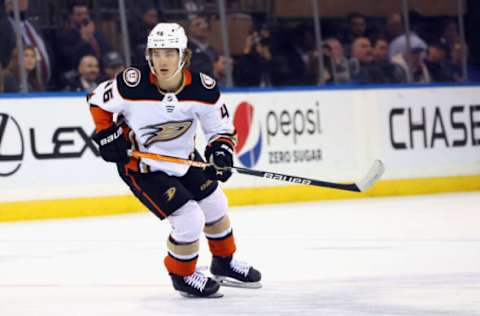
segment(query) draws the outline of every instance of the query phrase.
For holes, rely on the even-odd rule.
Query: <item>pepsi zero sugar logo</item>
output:
[[[22,163],[24,155],[24,140],[22,131],[17,121],[11,116],[4,113],[0,113],[0,176],[9,176],[18,171]]]
[[[291,137],[296,145],[299,138],[304,135],[308,135],[321,134],[320,113],[318,101],[316,103],[316,108],[300,109],[295,109],[292,105],[292,108],[283,110],[279,113],[272,110],[267,113],[266,121],[267,131],[267,144],[270,145],[271,139],[279,135],[286,137]]]
[[[283,109],[268,111],[264,117],[259,117],[253,105],[247,102],[243,102],[238,105],[234,114],[234,125],[237,132],[238,141],[235,153],[243,166],[250,168],[254,166],[258,163],[262,153],[268,157],[269,164],[290,163],[303,163],[319,161],[324,157],[321,148],[311,148],[312,141],[312,137],[316,137],[322,133],[320,118],[319,102],[315,102],[315,107],[304,107],[300,108],[293,106]],[[266,135],[263,135],[262,125],[266,127]],[[293,149],[284,150],[284,149],[293,147]],[[262,140],[266,137],[266,143]],[[281,148],[281,150],[275,150],[275,148]],[[258,129],[254,128],[258,125]]]
[[[319,148],[315,149],[292,150],[288,151],[269,151],[268,155],[269,157],[268,161],[272,164],[285,163],[298,163],[305,162],[318,161],[322,160],[323,156],[322,150]]]
[[[237,107],[234,114],[234,125],[237,132],[238,143],[235,149],[237,156],[242,164],[247,167],[250,168],[257,164],[262,150],[262,130],[259,122],[259,131],[258,136],[254,135],[251,135],[253,114],[254,114],[254,107],[247,102],[242,102]],[[247,141],[250,137],[254,137],[255,141],[253,147],[244,149]]]

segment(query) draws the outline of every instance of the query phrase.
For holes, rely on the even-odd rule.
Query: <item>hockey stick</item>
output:
[[[356,192],[364,192],[369,188],[381,177],[385,170],[383,162],[380,160],[375,160],[366,175],[359,181],[351,183],[342,183],[330,182],[295,176],[292,176],[273,172],[269,172],[234,166],[227,168],[240,174],[248,175],[293,183],[316,186]],[[134,150],[129,150],[128,154],[133,157],[140,158],[144,158],[180,164],[184,164],[204,169],[213,165],[205,162],[191,160],[175,157],[151,153],[142,152]]]

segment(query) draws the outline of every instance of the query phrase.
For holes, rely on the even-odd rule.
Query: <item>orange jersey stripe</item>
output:
[[[131,181],[135,188],[139,193],[143,191],[139,185],[137,183],[134,178],[131,175],[127,176],[129,177]]]
[[[111,127],[113,122],[113,114],[110,112],[104,110],[97,106],[90,106],[90,111],[94,121],[96,127],[96,131],[98,132],[107,128]]]
[[[138,172],[139,171],[138,166],[138,160],[135,158],[131,157],[128,163],[124,165],[124,171],[127,175],[130,170],[136,172]]]
[[[161,209],[146,192],[142,190],[135,180],[135,178],[130,175],[129,176],[130,180],[131,178],[132,183],[137,191],[143,195],[153,207],[157,210],[159,214],[165,218],[167,217],[167,214],[163,211]]]
[[[167,216],[168,215],[164,213],[157,204],[155,204],[153,200],[151,198],[146,192],[142,192],[142,194],[155,208],[165,219]]]

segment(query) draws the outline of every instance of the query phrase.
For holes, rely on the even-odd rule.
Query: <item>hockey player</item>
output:
[[[171,225],[171,232],[167,241],[168,254],[163,261],[172,280],[173,287],[183,295],[199,297],[221,297],[218,292],[220,284],[251,288],[260,287],[261,273],[248,264],[232,259],[236,248],[227,212],[227,200],[217,181],[228,181],[232,172],[221,168],[233,165],[233,151],[236,139],[227,109],[221,98],[216,82],[211,78],[201,73],[192,73],[187,68],[191,54],[187,47],[187,38],[183,28],[175,23],[159,23],[152,30],[147,38],[146,59],[149,65],[140,68],[128,67],[113,80],[104,82],[87,98],[96,127],[96,133],[93,138],[99,146],[101,156],[104,160],[117,163],[119,174],[137,198],[152,212],[162,220],[167,218]],[[203,160],[195,148],[195,134],[199,122],[208,142],[204,153],[207,161],[218,167],[210,167],[205,170],[189,166],[147,159],[137,159],[128,156],[128,149],[134,148],[141,151],[198,160]],[[199,240],[202,230],[207,238],[210,251],[213,256],[210,268],[213,278],[208,277],[195,269],[199,251]],[[114,122],[114,114],[119,115]]]

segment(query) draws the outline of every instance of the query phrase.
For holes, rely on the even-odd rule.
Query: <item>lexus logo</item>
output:
[[[20,169],[23,160],[24,154],[24,138],[20,127],[17,121],[11,116],[4,113],[0,113],[0,176],[4,177],[12,175]]]

